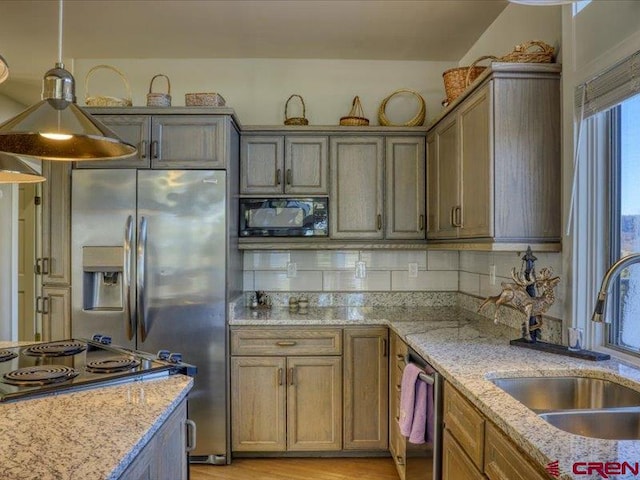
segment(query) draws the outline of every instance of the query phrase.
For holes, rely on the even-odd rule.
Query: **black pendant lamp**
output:
[[[76,103],[74,78],[64,67],[62,60],[62,32],[63,0],[59,0],[59,57],[55,67],[44,74],[42,100],[18,115],[0,125],[0,152],[40,158],[45,160],[62,161],[105,160],[123,158],[134,155],[137,151],[135,147],[124,142],[113,132],[81,108]]]
[[[34,183],[43,182],[45,178],[17,157],[4,153],[0,152],[0,184],[7,183]]]

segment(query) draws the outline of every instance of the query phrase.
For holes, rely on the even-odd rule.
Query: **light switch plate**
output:
[[[408,277],[411,278],[417,278],[418,274],[418,264],[414,262],[410,262],[409,264],[408,262]]]
[[[295,278],[297,275],[297,264],[294,262],[288,262],[287,265],[287,277],[290,278]]]
[[[490,265],[489,268],[489,282],[491,286],[496,285],[496,265]]]
[[[355,278],[359,279],[363,279],[366,278],[366,262],[362,261],[359,261],[355,262]]]

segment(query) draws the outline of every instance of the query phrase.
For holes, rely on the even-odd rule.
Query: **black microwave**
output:
[[[239,236],[244,237],[295,237],[328,236],[328,197],[315,197],[311,198],[240,198],[240,215]]]

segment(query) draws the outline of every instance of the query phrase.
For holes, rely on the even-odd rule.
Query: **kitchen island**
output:
[[[628,462],[633,466],[640,460],[640,441],[626,440],[622,441],[595,439],[568,433],[553,426],[489,381],[490,377],[563,376],[579,375],[611,380],[640,391],[640,368],[614,358],[606,361],[594,362],[521,348],[509,345],[509,340],[518,336],[518,332],[507,327],[497,326],[491,321],[458,307],[333,307],[309,308],[306,314],[291,313],[285,308],[258,312],[238,306],[234,311],[231,326],[331,326],[386,325],[442,374],[444,378],[530,457],[541,471],[551,462],[558,461],[561,479],[603,478],[595,469],[589,474],[572,474],[574,462]],[[638,478],[633,476],[617,475],[614,478]]]
[[[181,375],[173,375],[164,378],[149,380],[135,380],[125,383],[4,403],[0,404],[0,465],[1,477],[5,480],[104,480],[121,478],[135,463],[141,452],[148,452],[151,440],[177,410],[184,407],[184,401],[193,384],[193,378]],[[0,343],[0,348],[16,344]]]

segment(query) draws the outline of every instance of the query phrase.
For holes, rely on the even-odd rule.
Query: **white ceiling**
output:
[[[307,58],[458,61],[508,4],[506,0],[161,0],[68,0],[64,3],[63,58]],[[0,92],[12,96],[22,88],[39,88],[44,71],[53,67],[58,55],[58,2],[53,0],[1,0],[0,5],[0,54],[10,63],[11,78],[0,87]]]

